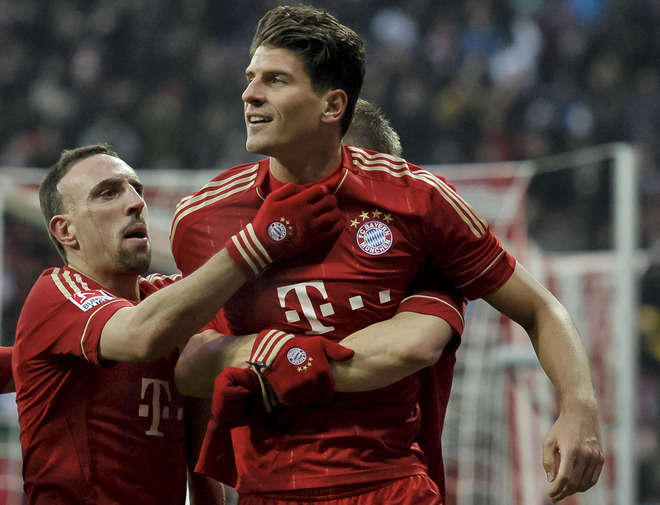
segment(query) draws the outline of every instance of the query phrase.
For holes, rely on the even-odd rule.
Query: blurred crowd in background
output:
[[[404,157],[417,164],[484,162],[538,158],[583,147],[619,141],[634,142],[640,154],[643,198],[650,210],[643,231],[644,246],[658,238],[652,225],[660,220],[660,170],[660,92],[660,0],[318,0],[312,3],[327,9],[363,36],[367,43],[368,68],[363,96],[380,106],[402,138]],[[50,166],[62,148],[104,140],[114,145],[135,168],[225,168],[251,159],[244,149],[245,132],[241,110],[249,45],[257,20],[280,0],[243,0],[236,2],[213,0],[0,0],[0,166]]]
[[[638,154],[642,211],[641,246],[651,249],[660,237],[660,0],[316,0],[307,2],[326,9],[363,36],[367,44],[367,74],[362,96],[380,107],[401,137],[404,157],[417,165],[466,163],[534,159],[585,147],[622,141],[633,143]],[[283,3],[272,0],[0,0],[0,167],[48,167],[63,149],[99,141],[108,142],[136,169],[223,169],[254,159],[246,151],[241,95],[244,88],[249,46],[256,22],[268,9]],[[643,371],[651,376],[639,394],[650,426],[660,418],[660,314],[648,330],[656,336],[657,352],[644,353]],[[8,244],[11,259],[7,277],[31,259],[24,249],[28,243],[38,257],[58,259],[48,243],[30,236],[42,231],[18,226],[10,220],[5,225],[15,239]],[[658,463],[652,465],[639,489],[660,501]],[[20,309],[23,294],[19,288],[14,307],[5,307],[4,335]],[[573,242],[545,243],[549,249],[573,248],[581,235],[574,233]],[[579,180],[568,180],[561,191],[584,192]],[[607,200],[589,204],[596,215],[607,213]],[[608,241],[597,234],[595,240],[581,246],[598,248]],[[660,275],[651,276],[651,294],[660,289]],[[650,429],[657,451],[648,458],[657,461],[658,432]],[[561,206],[562,200],[552,193],[544,198]],[[563,215],[570,220],[577,214],[574,207]],[[562,222],[545,220],[548,229]]]
[[[368,69],[363,96],[381,107],[401,136],[405,156],[417,164],[474,162],[526,159],[613,141],[632,141],[644,144],[649,169],[658,170],[660,152],[656,138],[660,131],[660,1],[650,0],[316,0],[313,5],[326,8],[367,40]],[[230,166],[246,159],[241,97],[250,41],[257,21],[266,10],[281,2],[270,0],[118,0],[111,2],[80,0],[3,0],[0,4],[0,166],[49,166],[61,148],[104,139],[117,146],[131,165],[142,168],[206,168]]]

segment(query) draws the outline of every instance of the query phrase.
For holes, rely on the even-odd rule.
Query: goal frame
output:
[[[636,403],[639,354],[637,331],[637,314],[639,299],[637,284],[643,261],[640,254],[638,172],[634,147],[627,143],[611,143],[547,157],[543,160],[548,166],[559,167],[583,165],[609,158],[613,159],[612,187],[613,223],[615,259],[615,298],[614,333],[616,337],[617,363],[617,374],[616,404],[619,417],[616,463],[616,504],[637,503],[637,467],[635,458],[636,440],[637,407]]]

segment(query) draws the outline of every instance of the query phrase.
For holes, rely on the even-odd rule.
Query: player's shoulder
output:
[[[227,201],[231,201],[237,198],[254,187],[260,174],[268,168],[264,166],[264,160],[236,166],[221,172],[201,188],[185,197],[176,205],[174,220],[175,222],[190,214]]]
[[[344,146],[350,157],[349,167],[357,176],[370,179],[386,181],[399,186],[416,187],[427,189],[448,183],[445,178],[419,166],[409,162],[403,158],[389,154],[372,151],[354,146]]]
[[[83,275],[68,267],[55,267],[44,270],[30,291],[24,305],[24,313],[35,317],[42,318],[63,313],[62,307],[72,307],[68,304],[71,302],[83,311],[103,303],[116,300],[116,296],[105,290]]]
[[[51,291],[65,298],[69,298],[72,294],[81,291],[89,290],[87,279],[81,274],[67,267],[52,267],[43,271],[34,286],[32,290],[41,291]]]

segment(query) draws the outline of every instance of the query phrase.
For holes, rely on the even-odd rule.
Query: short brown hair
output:
[[[349,129],[342,140],[346,144],[350,144],[372,150],[393,155],[400,157],[402,154],[402,149],[399,135],[392,127],[389,121],[384,115],[379,108],[372,103],[362,99],[359,99],[356,104],[354,116]]]

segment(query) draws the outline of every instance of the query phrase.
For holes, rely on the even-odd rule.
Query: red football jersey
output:
[[[93,281],[69,267],[45,270],[36,282],[26,301],[19,319],[13,355],[13,370],[16,383],[25,488],[30,504],[86,504],[105,505],[127,503],[180,505],[185,503],[186,485],[184,398],[175,389],[173,371],[178,353],[150,363],[124,363],[98,360],[98,345],[103,326],[117,310],[136,303],[115,296]],[[172,280],[160,278],[153,283],[143,279],[140,284],[141,298]]]
[[[344,230],[332,244],[323,244],[292,259],[276,263],[255,280],[245,285],[224,307],[224,314],[218,318],[220,329],[225,320],[233,334],[253,333],[271,327],[299,334],[319,334],[337,341],[364,327],[392,317],[398,310],[417,311],[441,316],[460,332],[463,324],[462,308],[417,294],[415,280],[429,273],[445,280],[467,298],[482,297],[500,287],[512,274],[515,263],[491,232],[486,222],[463,200],[445,180],[398,158],[344,145],[342,164],[323,181],[337,195],[344,217]],[[240,492],[267,491],[340,485],[395,478],[426,471],[424,457],[415,441],[421,426],[418,402],[420,395],[420,373],[388,387],[368,393],[336,394],[332,404],[301,409],[287,409],[272,416],[270,425],[255,423],[233,430]],[[187,197],[177,207],[171,233],[173,256],[184,275],[191,273],[253,219],[265,196],[282,184],[270,177],[268,158],[257,163],[243,165],[223,172],[201,190]]]

